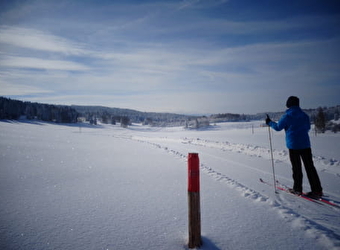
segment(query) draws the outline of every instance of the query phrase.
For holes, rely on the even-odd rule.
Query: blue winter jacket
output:
[[[309,116],[304,112],[303,112],[301,108],[297,106],[292,106],[287,110],[285,115],[282,116],[278,123],[271,121],[268,125],[277,131],[282,131],[280,130],[285,129],[286,137],[286,144],[287,148],[292,149],[305,149],[311,147],[310,141],[308,133],[311,127],[310,122]]]

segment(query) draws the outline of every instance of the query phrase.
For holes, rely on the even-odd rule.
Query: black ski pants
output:
[[[289,149],[289,153],[290,159],[292,166],[293,177],[294,183],[293,190],[302,192],[302,185],[303,177],[301,161],[302,158],[307,175],[311,188],[312,193],[313,192],[322,192],[322,189],[319,177],[314,165],[312,157],[312,153],[311,148],[306,148],[308,149],[298,149],[300,150]]]

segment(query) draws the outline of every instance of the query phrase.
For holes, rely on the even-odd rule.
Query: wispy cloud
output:
[[[20,84],[16,84],[5,82],[4,81],[0,79],[0,90],[1,88],[0,94],[4,96],[18,96],[35,94],[48,94],[52,92],[49,90],[29,85]]]
[[[57,70],[78,71],[82,71],[89,70],[90,68],[82,64],[69,61],[59,60],[47,60],[39,58],[26,57],[10,56],[3,56],[5,57],[0,57],[0,67],[20,68],[29,69],[36,69]]]
[[[209,8],[216,7],[218,6],[226,3],[230,1],[228,0],[182,0],[179,8],[181,10],[187,8]]]
[[[87,54],[86,50],[79,44],[70,41],[64,38],[46,33],[35,29],[17,27],[9,26],[0,26],[0,42],[5,44],[22,48],[41,51],[54,52],[62,53],[66,55],[78,55]]]

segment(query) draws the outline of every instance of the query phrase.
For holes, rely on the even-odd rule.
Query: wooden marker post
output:
[[[197,153],[189,153],[188,156],[188,203],[189,235],[189,241],[188,245],[190,249],[191,248],[199,247],[202,245],[201,238],[201,233],[200,198],[200,186],[199,163],[199,158]]]

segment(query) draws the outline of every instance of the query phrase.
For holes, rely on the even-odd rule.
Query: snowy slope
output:
[[[272,183],[272,172],[267,128],[260,127],[260,122],[248,123],[223,123],[204,130],[186,130],[182,128],[153,128],[134,125],[126,129],[117,126],[105,125],[94,127],[85,126],[81,127],[43,123],[4,122],[0,123],[0,249],[187,249],[187,155],[190,151],[199,153],[201,168],[201,205],[203,249],[340,249],[340,209],[315,203],[281,192],[275,194],[273,188],[259,182],[260,177]],[[318,170],[325,192],[331,200],[340,203],[340,143],[340,134],[329,134],[315,136],[311,134],[315,164]],[[291,173],[287,150],[284,144],[284,132],[272,132],[276,174],[279,181],[288,186],[292,185]],[[309,191],[308,181],[304,179],[304,191]],[[252,124],[255,128],[252,134]]]

